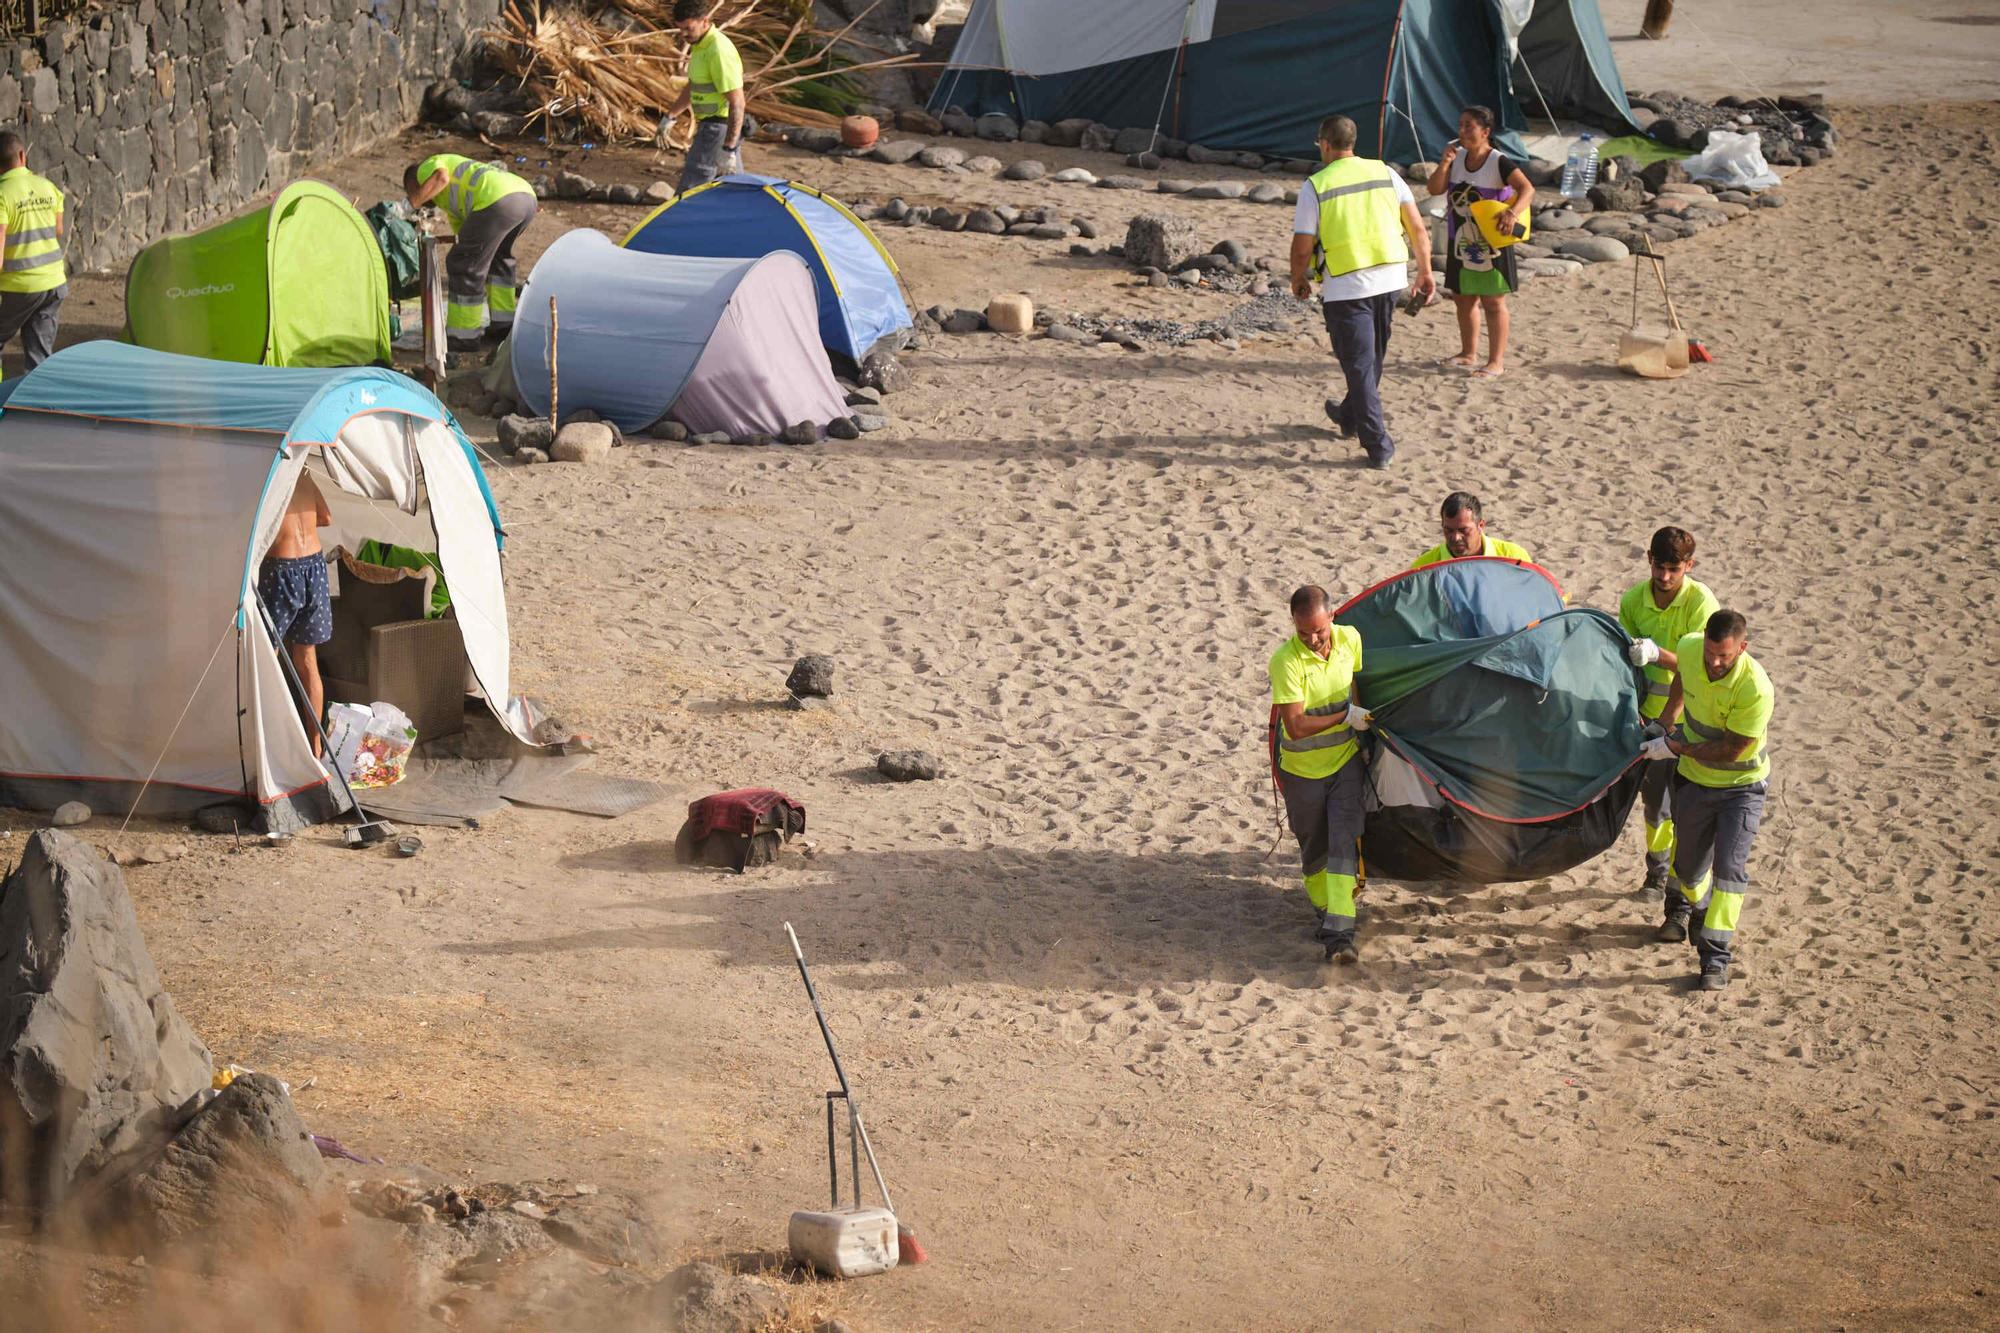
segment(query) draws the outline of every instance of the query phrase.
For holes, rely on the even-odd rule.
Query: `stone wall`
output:
[[[492,22],[503,0],[125,0],[97,13],[48,22],[40,35],[0,49],[0,126],[18,126],[30,141],[30,167],[54,180],[68,195],[68,256],[73,271],[118,269],[152,239],[205,225],[345,154],[416,121],[427,84],[448,74],[471,33]]]

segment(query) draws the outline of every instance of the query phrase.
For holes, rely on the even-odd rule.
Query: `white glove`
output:
[[[1650,761],[1668,760],[1675,757],[1669,746],[1665,735],[1646,740],[1640,752],[1641,758]]]
[[[1640,638],[1632,641],[1628,648],[1627,654],[1629,662],[1636,667],[1644,667],[1655,664],[1659,659],[1660,651],[1657,645],[1649,638]]]
[[[1354,730],[1362,732],[1370,728],[1372,716],[1370,711],[1355,701],[1350,701],[1345,720],[1345,725]]]

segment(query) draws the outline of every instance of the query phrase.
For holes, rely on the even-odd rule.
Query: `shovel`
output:
[[[1665,280],[1663,259],[1654,252],[1649,238],[1645,238],[1644,256],[1634,256],[1632,323],[1620,336],[1618,350],[1618,368],[1645,378],[1659,379],[1676,378],[1687,373],[1690,361],[1688,337],[1680,322]],[[1642,259],[1651,263],[1665,303],[1669,323],[1665,326],[1640,323],[1638,317],[1639,267]]]

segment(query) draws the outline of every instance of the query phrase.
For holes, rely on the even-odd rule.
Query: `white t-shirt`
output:
[[[1326,279],[1320,287],[1323,302],[1360,299],[1401,290],[1409,284],[1406,262],[1397,262],[1360,269]],[[1294,218],[1294,234],[1318,236],[1319,227],[1319,199],[1309,180],[1301,186]],[[1414,204],[1414,197],[1408,183],[1391,168],[1391,176],[1399,207]]]

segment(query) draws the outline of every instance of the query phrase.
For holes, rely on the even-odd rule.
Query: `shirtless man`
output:
[[[309,475],[302,475],[287,507],[277,535],[263,561],[257,591],[288,652],[307,695],[306,728],[316,758],[322,754],[319,720],[324,714],[324,690],[317,663],[316,647],[330,640],[332,630],[330,600],[325,560],[317,531],[333,521],[322,496]]]

